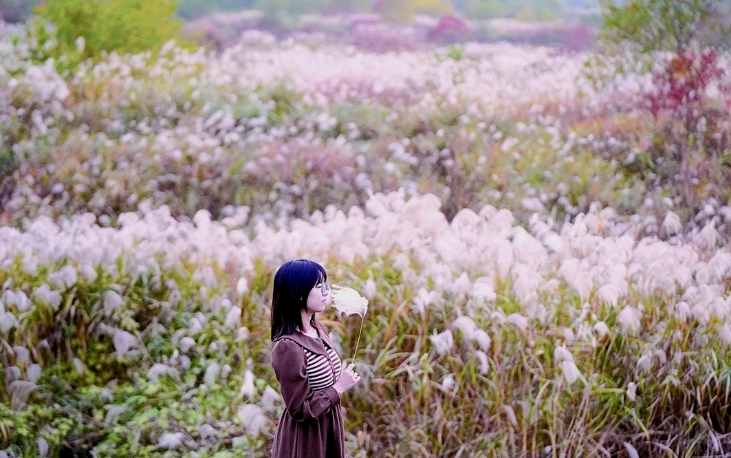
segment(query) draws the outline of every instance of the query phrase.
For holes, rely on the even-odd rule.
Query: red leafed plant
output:
[[[719,84],[719,93],[723,95],[729,89],[729,85],[723,81],[725,74],[725,70],[719,66],[717,52],[713,49],[709,49],[703,52],[686,51],[675,55],[659,70],[653,72],[654,88],[646,94],[645,98],[651,112],[656,119],[664,115],[668,115],[681,120],[688,131],[695,131],[700,120],[714,103],[724,101],[714,100],[708,97],[707,90],[711,84]]]
[[[708,185],[718,188],[727,188],[731,180],[731,163],[727,160],[730,144],[729,124],[731,120],[729,113],[731,106],[731,85],[727,74],[719,62],[717,50],[709,49],[702,52],[690,51],[678,52],[652,72],[653,86],[644,95],[644,108],[652,115],[654,122],[654,139],[648,152],[651,156],[657,178],[678,187],[685,208],[693,212],[699,203],[700,189],[708,189]]]

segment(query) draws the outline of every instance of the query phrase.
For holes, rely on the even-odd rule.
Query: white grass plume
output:
[[[333,294],[332,292],[333,305],[338,311],[347,315],[358,314],[362,319],[367,312],[368,306],[368,299],[362,296],[355,290],[349,287],[333,286]]]
[[[278,392],[270,386],[266,386],[261,398],[261,405],[264,410],[274,412],[279,404],[280,404],[282,399]]]
[[[239,407],[237,411],[238,416],[247,433],[252,437],[256,437],[263,428],[269,423],[269,419],[266,415],[262,408],[254,404],[246,404]]]
[[[682,231],[683,226],[679,216],[675,213],[671,211],[668,211],[665,216],[662,223],[661,228],[666,235],[670,236],[678,234]]]
[[[185,434],[181,432],[177,432],[175,433],[165,433],[161,435],[156,446],[156,449],[166,449],[168,450],[175,449],[183,445],[183,441],[185,438]]]
[[[149,380],[156,383],[161,376],[169,376],[176,380],[179,380],[179,372],[174,368],[162,363],[157,363],[152,366],[147,372],[147,376]]]
[[[101,330],[112,336],[115,349],[118,356],[123,356],[130,352],[131,349],[138,346],[138,340],[134,335],[124,330],[112,327],[103,323],[99,326]]]
[[[31,393],[37,389],[39,386],[32,382],[24,380],[16,380],[11,382],[7,385],[6,392],[11,398],[11,408],[15,410],[22,410],[26,406]]]
[[[367,312],[368,306],[368,299],[362,296],[355,290],[353,288],[334,285],[332,294],[333,306],[336,309],[347,316],[354,314],[361,316],[361,324],[353,355],[354,358],[358,348],[360,337],[362,332],[363,320]]]
[[[443,356],[451,352],[454,344],[454,341],[452,333],[449,329],[438,334],[437,334],[435,330],[433,335],[429,336],[429,339],[433,345],[438,355]]]
[[[255,380],[255,376],[251,370],[247,369],[245,372],[243,382],[241,387],[239,391],[239,397],[243,399],[243,398],[252,399],[256,393]]]
[[[617,316],[617,321],[626,329],[633,331],[637,331],[641,327],[642,321],[642,315],[640,311],[636,308],[626,305],[623,309]]]

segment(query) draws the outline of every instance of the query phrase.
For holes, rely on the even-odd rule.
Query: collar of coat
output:
[[[286,338],[292,340],[301,346],[313,352],[321,355],[328,356],[325,347],[322,342],[323,342],[331,348],[335,348],[333,343],[324,327],[316,317],[314,323],[319,332],[320,339],[307,336],[299,331],[295,331],[294,333],[281,337],[275,340],[275,343]]]

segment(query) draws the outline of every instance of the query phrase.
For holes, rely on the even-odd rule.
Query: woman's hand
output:
[[[339,394],[341,394],[349,390],[355,386],[362,378],[353,370],[355,364],[351,363],[341,374],[340,376],[333,386]]]

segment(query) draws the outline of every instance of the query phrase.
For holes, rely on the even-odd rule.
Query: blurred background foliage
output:
[[[166,42],[178,37],[184,21],[175,17],[178,0],[112,0],[103,2],[82,0],[55,0],[41,3],[35,7],[36,15],[33,26],[28,30],[36,33],[38,44],[35,57],[39,62],[54,58],[60,71],[73,69],[81,61],[88,59],[97,60],[106,53],[115,51],[119,53],[137,53],[156,49]]]
[[[727,48],[731,42],[728,32],[731,21],[731,1],[727,0],[632,0],[626,1],[602,0],[601,4],[604,12],[604,40],[610,43],[632,42],[641,52],[663,51],[682,52],[695,44],[701,47]]]
[[[408,19],[415,14],[433,14],[437,15],[457,13],[470,18],[478,19],[503,17],[530,20],[551,20],[572,17],[578,13],[586,19],[598,12],[599,0],[353,0],[313,0],[305,2],[297,0],[176,0],[178,17],[187,20],[195,19],[214,13],[222,13],[253,9],[263,11],[282,11],[292,15],[323,13],[328,14],[353,13],[374,13],[381,12],[385,18],[400,20]],[[7,22],[23,22],[32,15],[35,6],[44,3],[52,9],[54,4],[67,5],[68,0],[50,0],[46,2],[39,0],[0,0],[0,16]],[[160,2],[150,1],[143,4],[156,4]],[[136,2],[121,2],[131,4]],[[95,2],[83,2],[91,4]]]

